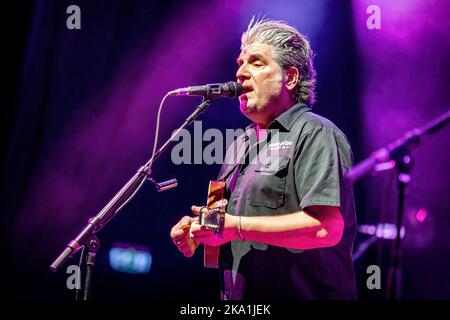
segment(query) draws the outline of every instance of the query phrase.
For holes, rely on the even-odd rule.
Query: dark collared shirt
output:
[[[257,142],[255,127],[252,125],[229,147],[218,180],[226,180],[228,201],[227,212],[233,215],[250,216],[273,216],[293,213],[314,205],[339,206],[345,222],[344,233],[341,241],[334,247],[306,250],[288,249],[257,242],[235,240],[221,247],[220,263],[222,299],[356,299],[356,288],[351,253],[356,227],[356,222],[352,186],[343,180],[343,175],[352,165],[352,155],[350,146],[344,134],[330,121],[313,113],[304,104],[298,103],[282,114],[269,125],[267,137]]]

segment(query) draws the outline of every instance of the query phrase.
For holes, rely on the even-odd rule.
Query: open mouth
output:
[[[243,94],[246,94],[253,91],[253,88],[251,86],[245,85],[243,87]]]

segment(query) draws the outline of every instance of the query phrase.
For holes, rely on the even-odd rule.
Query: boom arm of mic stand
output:
[[[350,181],[353,182],[376,170],[375,169],[378,164],[385,163],[392,159],[395,160],[404,154],[406,149],[410,151],[418,145],[422,137],[436,132],[441,129],[450,122],[450,110],[436,118],[421,128],[419,129],[416,128],[408,132],[400,138],[395,141],[384,148],[382,148],[374,152],[371,156],[355,166],[345,174],[345,178]]]
[[[53,262],[50,267],[51,270],[55,272],[71,257],[83,246],[89,247],[90,242],[98,231],[108,223],[127,202],[140,188],[146,180],[146,179],[150,177],[151,172],[150,168],[152,164],[162,153],[179,133],[183,129],[193,122],[211,103],[211,99],[204,99],[200,105],[196,109],[185,121],[182,125],[166,142],[145,165],[141,167],[138,171],[121,189],[95,217],[89,219],[88,223],[82,230],[75,239],[72,240],[58,257]]]
[[[88,223],[78,235],[78,236],[69,243],[66,248],[52,264],[50,267],[52,271],[56,271],[74,254],[83,246],[89,246],[90,238],[104,226],[115,214],[118,210],[141,186],[147,177],[147,172],[143,166],[113,198],[95,217],[89,219]]]

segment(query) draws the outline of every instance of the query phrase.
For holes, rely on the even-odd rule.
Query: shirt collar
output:
[[[280,115],[269,124],[269,129],[274,129],[280,126],[287,131],[290,131],[293,125],[298,118],[305,112],[311,110],[311,108],[302,102],[298,102],[290,108]],[[253,130],[247,131],[247,130],[256,128],[256,125],[253,123],[244,128],[246,132],[250,132]]]
[[[312,109],[305,104],[300,102],[299,102],[280,115],[274,120],[272,122],[269,126],[269,130],[277,127],[277,125],[283,127],[286,131],[290,131],[295,122],[304,112],[309,111]]]

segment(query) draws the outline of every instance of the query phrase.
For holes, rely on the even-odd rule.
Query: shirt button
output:
[[[233,199],[232,201],[233,205],[236,205],[237,203],[237,199]]]

